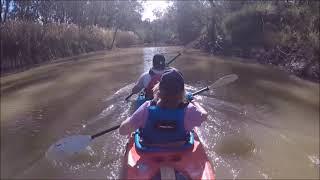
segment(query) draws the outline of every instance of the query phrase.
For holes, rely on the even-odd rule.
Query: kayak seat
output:
[[[180,146],[176,146],[172,147],[171,145],[170,147],[160,146],[162,147],[149,145],[144,145],[142,140],[140,131],[138,130],[136,130],[134,134],[134,140],[135,148],[140,152],[173,152],[182,151],[193,148],[194,142],[194,136],[193,132],[189,132],[188,136],[186,138],[186,142]]]
[[[168,179],[183,180],[189,180],[191,179],[184,174],[174,169],[175,178],[174,176],[174,178],[170,178]],[[150,179],[153,180],[158,180],[165,179],[161,177],[161,171],[160,171],[155,174],[157,175],[155,175]]]

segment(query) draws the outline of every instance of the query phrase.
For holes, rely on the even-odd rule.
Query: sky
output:
[[[168,1],[164,0],[149,0],[143,3],[144,10],[142,16],[142,20],[149,18],[151,22],[152,21],[157,18],[153,15],[153,10],[157,9],[161,11],[165,10],[170,4]]]

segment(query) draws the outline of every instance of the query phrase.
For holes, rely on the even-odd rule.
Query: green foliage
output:
[[[18,0],[13,0],[12,3],[12,10],[7,10],[9,20],[20,20],[36,22],[45,24],[50,23],[62,23],[75,24],[82,27],[90,25],[94,25],[102,27],[111,28],[118,27],[124,30],[133,30],[135,25],[140,22],[142,7],[140,3],[134,0],[126,1],[119,0],[107,1],[85,1],[71,0],[59,1],[49,0],[45,1],[41,0],[24,1]],[[4,4],[1,8],[5,10],[6,5]],[[11,1],[11,0],[4,0],[7,2]]]
[[[230,36],[231,41],[234,46],[251,47],[256,46],[261,44],[263,35],[262,23],[260,15],[257,12],[253,11],[247,11],[244,13],[240,11],[231,15],[231,17],[225,22],[226,26],[227,32]]]
[[[306,77],[312,79],[320,79],[319,60],[319,25],[320,19],[319,15],[320,1],[244,1],[235,3],[227,1],[226,2],[215,4],[214,9],[224,9],[224,12],[212,11],[212,19],[216,26],[209,26],[207,34],[203,36],[200,43],[203,48],[208,49],[212,52],[221,52],[227,55],[237,55],[250,58],[257,58],[259,62],[272,64],[276,65],[301,77]],[[215,39],[209,38],[212,32],[217,33],[217,36],[222,37],[221,45],[217,49]],[[215,28],[224,30],[223,31],[211,31]]]
[[[2,8],[1,21],[10,20],[34,22],[30,27],[26,25],[7,29],[11,25],[3,24],[8,44],[4,46],[4,52],[9,54],[5,56],[15,59],[26,57],[34,61],[41,56],[48,59],[52,59],[47,56],[58,57],[96,50],[109,47],[114,38],[113,34],[118,34],[115,45],[122,48],[141,41],[155,45],[162,44],[194,44],[198,47],[214,53],[222,53],[226,55],[235,55],[250,58],[256,58],[259,62],[273,64],[281,67],[300,76],[306,76],[320,79],[319,60],[319,33],[320,19],[319,14],[320,2],[310,0],[262,1],[254,0],[232,1],[203,0],[185,1],[172,1],[172,5],[164,12],[154,11],[158,19],[151,22],[147,20],[141,21],[142,6],[140,1],[132,0],[124,1],[120,0],[106,1],[56,1],[50,0],[46,1],[38,0],[27,1],[13,0],[2,0]],[[31,58],[31,52],[38,52],[42,48],[43,55],[35,55],[36,58]],[[17,48],[17,51],[7,51],[7,48]],[[114,29],[117,33],[101,28]],[[8,10],[8,3],[12,4],[12,9]],[[18,21],[16,26],[22,23]],[[48,47],[47,43],[53,44]]]
[[[176,1],[175,3],[176,9],[176,13],[177,31],[179,38],[183,43],[187,43],[192,41],[196,39],[200,34],[203,24],[202,26],[201,17],[201,3],[198,1]]]

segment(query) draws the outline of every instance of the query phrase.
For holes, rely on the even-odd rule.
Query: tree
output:
[[[203,27],[203,23],[201,19],[201,10],[202,4],[198,1],[175,1],[174,4],[176,11],[177,33],[178,31],[179,38],[183,43],[187,43],[195,39],[199,36],[201,31]]]
[[[9,7],[11,0],[1,0],[1,22],[5,22],[6,21],[9,10]],[[3,13],[3,19],[2,16],[2,11]]]
[[[140,3],[136,1],[130,1],[128,2],[119,0],[113,2],[117,2],[116,3],[114,8],[116,9],[115,15],[113,21],[113,26],[115,30],[114,32],[113,39],[112,43],[110,48],[112,49],[115,41],[118,30],[118,29],[129,30],[133,30],[136,25],[137,24],[141,22],[141,15],[142,7]]]
[[[13,3],[13,8],[11,12],[14,19],[19,20],[31,21],[35,22],[37,21],[39,17],[38,9],[38,1],[24,1],[14,0]]]

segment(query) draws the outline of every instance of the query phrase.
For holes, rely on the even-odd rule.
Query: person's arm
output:
[[[208,114],[206,110],[198,103],[194,100],[193,99],[190,103],[194,105],[195,106],[197,111],[201,113],[201,117],[203,121],[206,121],[208,116]]]
[[[207,120],[208,115],[207,111],[202,108],[199,103],[198,103],[193,100],[192,100],[187,107],[185,115],[185,119],[184,124],[186,130],[191,131],[194,127],[199,126],[205,121]]]
[[[136,94],[140,92],[144,87],[143,80],[144,82],[145,75],[143,75],[145,74],[141,75],[135,85],[132,90],[132,94]]]
[[[125,121],[122,122],[119,129],[119,133],[122,135],[127,135],[134,131],[134,127],[131,122],[132,117],[128,117]]]
[[[136,110],[133,114],[120,124],[119,133],[122,135],[128,135],[137,129],[143,127],[146,119],[148,116],[148,108],[149,102],[147,101]]]

